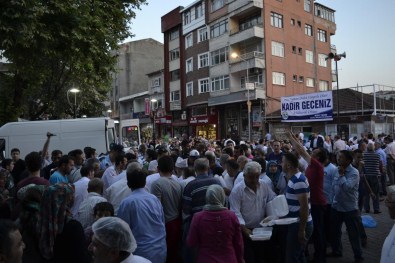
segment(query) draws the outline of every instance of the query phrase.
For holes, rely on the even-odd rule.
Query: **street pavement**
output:
[[[365,228],[366,233],[368,237],[367,247],[363,249],[363,257],[365,258],[364,263],[376,263],[380,262],[381,252],[384,241],[387,236],[394,225],[395,221],[390,218],[387,207],[384,204],[384,202],[380,202],[380,208],[382,212],[381,214],[373,214],[372,212],[368,214],[376,220],[377,224],[377,228]],[[342,233],[343,252],[343,257],[339,258],[327,258],[327,263],[347,263],[354,262],[353,252],[352,251],[344,223]],[[314,248],[310,244],[309,249],[311,255],[313,254]],[[328,253],[331,252],[329,247],[328,249]],[[367,215],[365,212],[361,215]]]

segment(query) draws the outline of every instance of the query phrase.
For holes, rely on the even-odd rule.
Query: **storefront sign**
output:
[[[198,125],[213,124],[217,124],[218,116],[218,115],[207,115],[205,116],[199,116],[191,117],[189,120],[189,124],[194,125]]]
[[[291,122],[314,121],[329,121],[333,120],[333,105],[332,90],[327,92],[323,92],[306,94],[281,98],[281,110],[282,122]]]
[[[262,125],[262,116],[260,110],[260,108],[258,107],[254,107],[252,110],[252,126],[255,127],[261,127]]]
[[[156,118],[155,119],[155,123],[158,124],[171,124],[172,122],[172,117],[170,116],[162,116],[164,117]]]

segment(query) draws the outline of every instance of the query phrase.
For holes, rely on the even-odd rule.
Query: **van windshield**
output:
[[[110,128],[106,131],[108,131],[107,135],[108,137],[107,136],[108,142],[109,144],[114,143],[115,143],[115,132],[114,128]]]

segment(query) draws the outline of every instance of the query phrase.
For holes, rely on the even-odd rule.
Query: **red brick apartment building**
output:
[[[250,131],[252,140],[258,140],[266,130],[265,116],[279,109],[281,96],[284,96],[330,90],[332,78],[330,61],[324,60],[331,49],[330,37],[335,34],[336,26],[334,19],[334,10],[310,0],[198,0],[185,7],[178,7],[162,17],[162,31],[164,35],[164,86],[166,113],[172,117],[173,134],[186,133],[211,139],[223,138],[228,134],[244,140],[248,140],[248,112],[247,101],[251,102],[251,118]]]

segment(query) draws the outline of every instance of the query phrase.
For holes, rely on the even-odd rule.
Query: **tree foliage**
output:
[[[52,118],[61,118],[72,114],[72,109],[67,101],[67,91],[74,86],[82,91],[78,94],[80,102],[79,115],[98,116],[103,109],[103,102],[106,98],[111,86],[111,74],[114,70],[117,55],[111,50],[116,50],[119,43],[126,38],[132,36],[129,26],[131,21],[135,16],[134,10],[140,9],[141,5],[146,4],[146,0],[8,0],[0,2],[0,48],[3,52],[3,56],[10,62],[8,73],[1,72],[0,79],[1,94],[0,103],[0,124],[14,119],[20,116],[34,120],[41,118],[43,114],[48,114]]]

